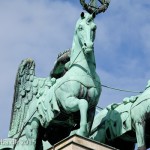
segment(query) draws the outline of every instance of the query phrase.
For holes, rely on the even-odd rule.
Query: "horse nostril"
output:
[[[85,46],[88,46],[86,45],[88,44],[84,43]]]

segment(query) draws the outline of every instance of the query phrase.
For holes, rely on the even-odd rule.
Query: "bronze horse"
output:
[[[117,148],[121,150],[134,150],[135,144],[136,142],[139,150],[146,150],[146,148],[150,148],[150,82],[148,82],[148,84],[145,89],[143,93],[137,96],[133,96],[129,98],[125,98],[122,103],[118,104],[114,104],[110,105],[106,108],[101,111],[95,116],[92,128],[92,131],[91,138],[98,141],[112,146]]]
[[[61,133],[59,129],[62,127],[67,126],[67,132],[63,136],[63,138],[71,133],[71,134],[75,134],[88,137],[89,135],[94,117],[96,105],[97,105],[101,91],[101,85],[99,77],[96,72],[96,65],[94,53],[94,43],[96,28],[96,26],[94,22],[95,14],[82,13],[76,25],[73,42],[71,50],[69,54],[70,60],[65,61],[61,64],[68,70],[63,74],[61,74],[57,79],[53,77],[57,71],[61,73],[61,68],[56,66],[51,74],[51,77],[45,78],[37,78],[35,75],[35,64],[33,60],[29,59],[24,60],[19,67],[16,80],[14,99],[12,116],[10,128],[9,137],[20,138],[24,135],[23,141],[26,139],[34,142],[36,144],[28,145],[30,150],[35,149],[42,139],[39,139],[39,137],[48,140],[53,143],[58,142],[59,138],[53,139],[49,136],[54,128],[58,131],[58,134]],[[47,129],[47,136],[42,132]],[[59,128],[56,126],[62,126]],[[44,128],[41,130],[39,129]]]

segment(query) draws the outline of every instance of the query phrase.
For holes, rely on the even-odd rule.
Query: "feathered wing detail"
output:
[[[29,106],[32,101],[37,101],[37,99],[43,95],[45,89],[51,87],[51,81],[49,77],[47,78],[39,78],[35,77],[35,62],[31,59],[26,59],[22,61],[18,69],[17,75],[16,78],[14,90],[15,90],[14,95],[12,109],[10,126],[9,133],[8,137],[14,137],[18,135],[22,128],[26,117]]]
[[[54,78],[57,78],[62,77],[69,68],[70,58],[70,50],[68,50],[63,53],[61,53],[58,57],[54,67],[52,71],[51,72],[50,77],[46,78],[37,78],[35,75],[35,62],[31,59],[27,59],[23,60],[19,66],[18,71],[16,77],[15,85],[14,90],[14,96],[13,100],[11,118],[9,132],[8,137],[17,137],[23,126],[27,115],[27,112],[32,101],[37,101],[38,103],[39,98],[40,98],[44,95],[47,90],[51,88],[51,86],[55,83],[56,79]],[[53,104],[55,103],[51,102],[53,106]]]
[[[35,64],[33,60],[29,59],[26,59],[22,61],[18,69],[18,71],[16,77],[15,85],[14,90],[14,95],[12,108],[11,119],[9,133],[9,135],[7,136],[11,137],[18,133],[20,131],[23,124],[24,119],[27,111],[28,106],[32,100],[33,99],[32,84],[33,81],[35,77]]]

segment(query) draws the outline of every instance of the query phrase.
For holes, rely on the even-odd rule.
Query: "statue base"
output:
[[[64,150],[118,150],[114,148],[104,144],[100,143],[97,142],[87,138],[76,135],[72,135],[74,136],[71,136],[63,140],[52,146],[49,150],[61,150],[59,149]]]

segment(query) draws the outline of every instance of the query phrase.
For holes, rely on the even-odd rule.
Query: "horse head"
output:
[[[96,24],[94,23],[95,13],[91,14],[86,13],[82,12],[81,15],[80,19],[78,21],[76,26],[76,30],[75,33],[78,39],[80,45],[82,49],[85,53],[89,53],[89,52],[93,51],[94,47],[94,43],[96,30]]]

